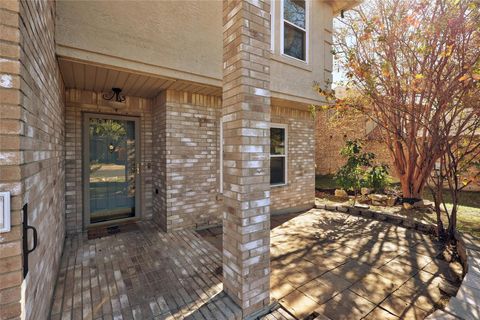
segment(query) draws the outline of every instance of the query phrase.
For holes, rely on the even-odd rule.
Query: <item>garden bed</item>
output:
[[[368,208],[363,206],[353,206],[346,201],[335,201],[335,197],[330,197],[330,199],[322,198],[316,198],[315,204],[316,208],[348,213],[387,222],[428,233],[435,233],[435,225],[433,222],[435,217],[432,213],[425,209],[416,209],[406,210],[401,206],[385,207],[381,206],[368,206]],[[424,215],[433,217],[428,217],[429,219],[422,218]]]
[[[460,194],[460,204],[458,209],[457,226],[460,232],[472,234],[473,236],[480,237],[480,192],[470,191],[462,191]],[[370,209],[374,211],[380,211],[405,217],[414,219],[429,224],[431,223],[436,224],[436,214],[430,210],[423,208],[414,208],[410,210],[406,210],[400,206],[387,207],[385,206],[374,206],[370,205]],[[335,189],[340,188],[335,182],[332,175],[318,175],[316,178],[316,197],[323,203],[328,204],[343,203],[347,200],[334,197]],[[430,192],[426,191],[423,198],[432,202]],[[446,190],[444,196],[448,203],[450,195]],[[394,187],[399,184],[394,184],[389,187]]]

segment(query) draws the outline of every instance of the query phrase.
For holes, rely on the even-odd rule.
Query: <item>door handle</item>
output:
[[[24,278],[27,276],[28,272],[28,265],[29,267],[28,260],[28,255],[34,251],[37,248],[38,244],[38,234],[36,228],[32,226],[28,225],[28,203],[23,206],[23,242],[23,274]],[[28,231],[30,228],[33,232],[33,246],[30,250],[28,247]]]
[[[38,242],[38,236],[36,228],[32,226],[26,226],[27,233],[29,228],[30,229],[33,231],[33,245],[32,249],[28,249],[27,247],[27,254],[31,253],[32,252],[37,248]]]

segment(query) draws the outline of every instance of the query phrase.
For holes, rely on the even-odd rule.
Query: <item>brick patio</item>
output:
[[[167,233],[161,232],[159,227],[151,222],[138,222],[135,228],[114,235],[88,240],[87,234],[70,237],[66,242],[52,310],[52,319],[182,319],[190,315],[196,319],[224,319],[238,317],[240,310],[222,291],[221,272],[221,253],[194,232],[186,231]]]

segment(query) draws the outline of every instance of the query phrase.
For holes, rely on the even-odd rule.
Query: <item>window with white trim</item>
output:
[[[282,0],[282,25],[283,45],[282,52],[286,55],[303,61],[307,61],[307,5],[305,0]]]
[[[271,45],[270,49],[273,53],[275,50],[275,27],[275,0],[273,0],[271,1],[270,10],[270,15],[271,33]]]
[[[287,184],[287,173],[288,161],[287,163],[288,147],[287,126],[280,124],[271,124],[270,133],[270,184],[274,186],[277,185],[283,185]]]
[[[219,165],[220,163],[219,174],[219,193],[223,195],[223,182],[224,178],[223,167],[224,160],[223,162],[224,156],[224,139],[223,128],[224,120],[222,116],[220,119],[219,125],[220,137],[219,136],[220,143],[219,148],[220,158]]]

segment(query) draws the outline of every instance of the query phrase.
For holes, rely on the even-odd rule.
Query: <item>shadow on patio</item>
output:
[[[311,210],[273,229],[271,233],[271,245],[272,275],[271,279],[272,297],[278,300],[287,310],[300,319],[321,315],[330,319],[423,319],[442,303],[443,296],[437,287],[442,278],[455,283],[457,279],[456,274],[449,269],[448,263],[441,259],[442,247],[428,236],[417,231],[403,228],[389,224],[340,213],[321,210]]]
[[[442,258],[443,247],[425,234],[382,222],[362,218],[340,213],[314,209],[301,214],[278,216],[271,216],[271,297],[278,300],[282,306],[298,319],[363,319],[423,319],[446,300],[438,288],[438,284],[444,279],[458,285],[457,275]],[[221,228],[201,231],[202,236],[221,250]]]

